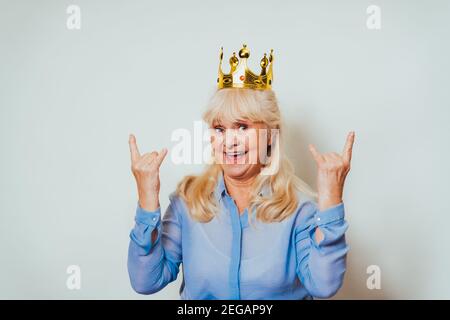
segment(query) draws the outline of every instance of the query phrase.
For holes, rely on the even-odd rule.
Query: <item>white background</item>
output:
[[[126,265],[128,243],[137,201],[136,186],[130,170],[128,134],[135,133],[141,152],[175,146],[170,138],[173,130],[180,128],[193,129],[214,89],[217,73],[219,48],[224,45],[224,61],[245,42],[251,51],[250,65],[255,71],[264,52],[274,49],[274,85],[287,126],[288,153],[294,162],[299,176],[315,188],[315,164],[307,148],[308,143],[314,143],[320,152],[342,151],[347,133],[353,129],[356,133],[351,172],[347,179],[344,199],[349,227],[347,238],[351,248],[344,286],[336,297],[370,299],[450,298],[450,263],[449,146],[450,128],[449,56],[450,5],[448,1],[102,1],[2,1],[0,9],[0,230],[0,299],[51,299],[177,299],[181,276],[159,293],[149,296],[139,296],[130,287]],[[201,166],[172,164],[170,153],[162,167],[161,206],[167,207],[169,194],[184,175],[199,171]],[[66,267],[79,264],[82,273],[81,290],[68,291]],[[81,8],[81,30],[68,30],[66,9],[73,3]],[[377,264],[381,269],[381,290],[368,290],[366,268]],[[368,5],[381,7],[381,30],[369,30],[366,25]]]

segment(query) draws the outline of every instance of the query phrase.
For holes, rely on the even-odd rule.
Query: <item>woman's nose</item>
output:
[[[236,133],[232,132],[234,130],[227,130],[224,141],[224,146],[228,149],[232,149],[238,146],[239,144],[239,140]]]
[[[238,146],[238,142],[236,138],[231,138],[233,139],[226,139],[229,140],[225,142],[225,147],[228,149],[232,149]]]

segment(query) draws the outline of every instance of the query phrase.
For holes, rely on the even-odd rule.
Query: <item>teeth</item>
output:
[[[244,152],[240,152],[236,153],[226,153],[228,157],[229,156],[238,156],[243,155],[246,153]]]

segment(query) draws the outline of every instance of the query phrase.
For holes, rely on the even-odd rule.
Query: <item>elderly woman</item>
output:
[[[271,52],[268,60],[265,54],[261,62],[261,72],[258,76],[248,69],[246,59],[250,56],[245,44],[237,58],[235,54],[230,59],[231,71],[226,75],[219,66],[218,90],[214,94],[203,117],[211,130],[212,159],[202,174],[186,176],[169,197],[170,203],[162,220],[159,199],[160,182],[159,169],[168,149],[141,155],[133,135],[129,139],[133,173],[136,179],[139,199],[136,207],[135,225],[130,234],[128,268],[131,284],[135,291],[142,294],[156,293],[178,277],[179,267],[183,263],[183,280],[179,292],[182,299],[298,299],[327,298],[333,296],[342,285],[346,266],[347,245],[344,237],[348,226],[344,218],[343,189],[345,177],[349,173],[354,134],[350,131],[342,154],[333,153],[321,154],[310,144],[309,149],[317,165],[317,194],[295,175],[291,164],[284,153],[283,139],[284,133],[276,97],[271,88],[273,56]]]

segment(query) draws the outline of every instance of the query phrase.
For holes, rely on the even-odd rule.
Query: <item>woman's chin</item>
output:
[[[239,177],[246,174],[247,172],[252,171],[252,165],[250,164],[228,164],[226,163],[221,165],[224,172],[227,176],[234,177]]]

